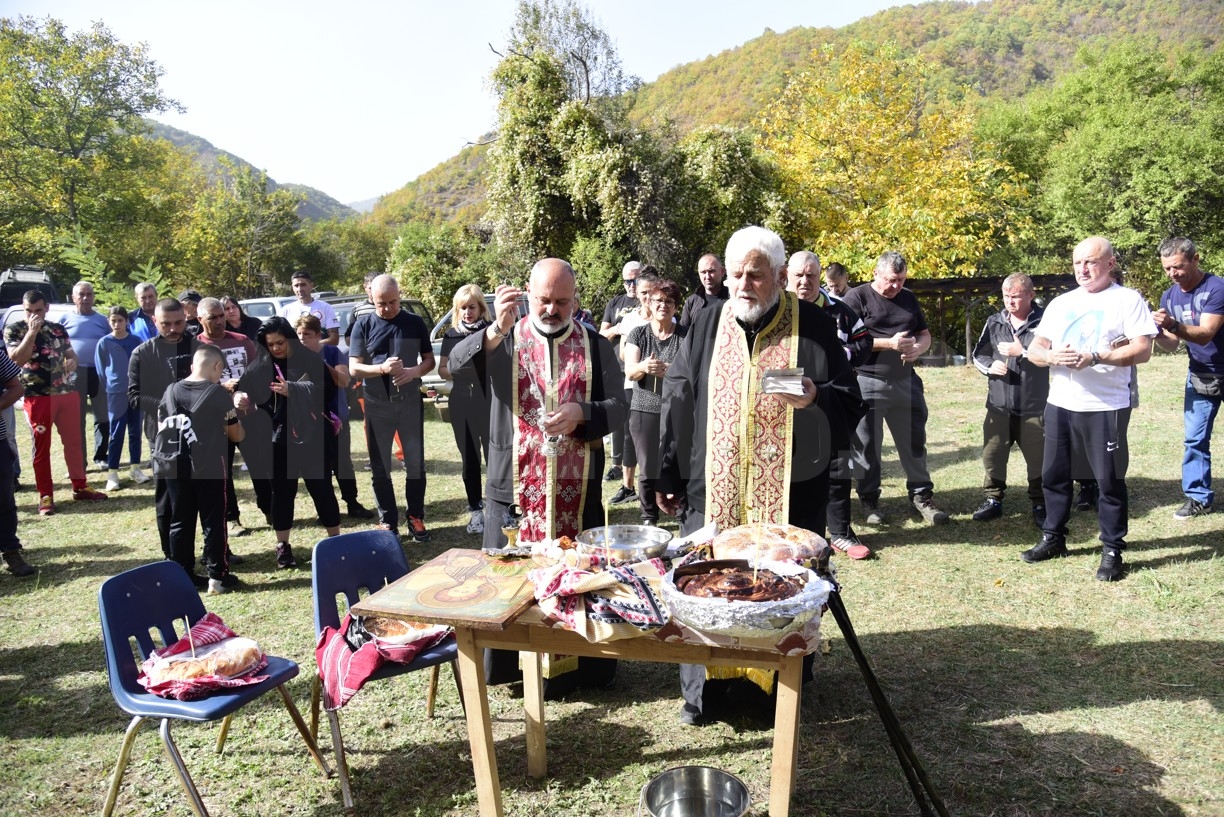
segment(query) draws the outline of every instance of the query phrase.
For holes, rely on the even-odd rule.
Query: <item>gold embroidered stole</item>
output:
[[[723,530],[749,522],[747,507],[765,523],[787,523],[789,518],[789,488],[792,466],[793,410],[776,395],[763,394],[760,387],[764,370],[794,368],[798,358],[798,302],[795,294],[782,291],[779,306],[772,320],[755,338],[753,350],[748,350],[746,333],[734,317],[731,301],[724,303],[711,356],[706,432],[706,522],[713,521]]]
[[[585,332],[574,323],[553,343],[537,331],[526,316],[516,324],[515,351],[512,357],[514,436],[514,489],[517,502],[523,514],[520,537],[523,542],[535,542],[567,535],[572,537],[581,531],[581,513],[586,494],[588,444],[570,435],[561,436],[556,442],[556,457],[545,454],[545,437],[542,430],[543,418],[565,403],[590,403],[592,375],[591,353]]]

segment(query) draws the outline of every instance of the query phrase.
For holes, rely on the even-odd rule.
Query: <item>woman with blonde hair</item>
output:
[[[468,502],[469,522],[466,529],[468,533],[483,534],[485,526],[481,462],[482,451],[487,464],[490,414],[487,373],[484,354],[474,358],[474,370],[452,375],[448,365],[448,358],[457,343],[474,333],[483,332],[492,322],[492,316],[483,291],[474,284],[466,284],[457,290],[453,299],[452,326],[443,336],[439,357],[438,376],[453,383],[449,399],[449,418],[462,463],[462,477]]]

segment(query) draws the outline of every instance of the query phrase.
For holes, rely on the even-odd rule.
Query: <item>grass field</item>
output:
[[[1161,356],[1140,371],[1142,402],[1131,423],[1131,575],[1116,585],[1093,580],[1099,554],[1094,517],[1076,513],[1070,528],[1071,558],[1027,566],[1017,556],[1038,538],[1028,516],[1020,455],[1012,457],[1012,492],[1001,521],[974,524],[968,517],[981,500],[980,428],[986,383],[972,368],[922,370],[931,406],[930,459],[938,501],[954,522],[936,530],[905,514],[903,481],[895,457],[887,454],[884,506],[895,522],[875,531],[855,522],[879,556],[864,563],[837,558],[845,602],[863,645],[929,774],[954,815],[1224,815],[1224,514],[1178,523],[1183,357]],[[0,579],[0,815],[99,814],[127,720],[107,690],[96,605],[97,587],[110,575],[160,557],[150,487],[129,488],[101,506],[75,505],[61,494],[60,514],[39,519],[33,490],[19,494],[20,532],[38,577]],[[678,674],[670,664],[622,663],[617,688],[547,705],[550,778],[527,778],[519,686],[493,688],[491,706],[507,815],[632,815],[643,783],[674,764],[712,764],[742,777],[758,805],[767,799],[772,718],[759,706],[700,729],[679,726]],[[436,718],[424,719],[424,672],[366,688],[342,714],[359,815],[472,815],[476,802],[465,727],[454,685],[444,670]],[[831,617],[825,618],[828,653],[817,658],[817,680],[804,689],[802,732],[792,814],[801,816],[918,814],[859,673]],[[223,757],[213,754],[216,725],[176,727],[180,747],[213,815],[341,815],[339,784],[320,776],[273,695],[237,717]],[[237,569],[246,590],[205,600],[233,629],[304,665],[290,689],[305,712],[314,658],[308,570],[276,571],[271,530],[259,527],[231,544],[247,561]],[[430,543],[405,545],[414,564],[455,546],[479,546],[467,533],[458,460],[447,425],[427,423]],[[116,813],[125,815],[191,814],[152,727],[136,743]],[[324,531],[306,524],[293,534],[300,561]],[[259,519],[248,482],[238,485],[247,523]],[[303,491],[297,517],[314,520]],[[637,521],[620,505],[612,521]],[[362,480],[363,501],[373,505],[367,479]]]

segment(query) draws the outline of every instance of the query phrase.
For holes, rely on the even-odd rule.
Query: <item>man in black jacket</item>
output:
[[[983,461],[985,470],[984,501],[973,515],[974,521],[987,521],[1001,516],[1009,455],[1013,445],[1018,444],[1026,462],[1028,490],[1034,521],[1040,529],[1044,523],[1045,511],[1041,478],[1044,438],[1042,417],[1049,392],[1049,371],[1028,361],[1027,350],[1042,316],[1043,308],[1033,303],[1033,282],[1028,275],[1017,273],[1007,277],[1002,284],[1004,309],[989,318],[973,353],[974,364],[981,373],[989,378],[983,434]]]

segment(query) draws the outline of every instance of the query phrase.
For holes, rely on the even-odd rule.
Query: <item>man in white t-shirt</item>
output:
[[[1041,542],[1021,554],[1023,560],[1031,563],[1068,555],[1065,538],[1072,500],[1073,479],[1090,475],[1071,473],[1076,457],[1067,454],[1081,451],[1099,485],[1098,518],[1103,552],[1096,579],[1115,582],[1123,577],[1123,552],[1128,521],[1128,499],[1125,478],[1129,460],[1127,432],[1131,409],[1130,383],[1133,365],[1148,362],[1157,330],[1149,308],[1139,293],[1114,283],[1111,274],[1117,264],[1112,245],[1104,238],[1092,236],[1074,249],[1073,260],[1078,288],[1051,300],[1026,354],[1033,363],[1051,368],[1049,399],[1044,414],[1045,437],[1042,478],[1047,515]]]
[[[279,314],[290,321],[291,325],[295,325],[298,318],[307,314],[315,315],[320,321],[325,333],[323,343],[337,346],[339,338],[339,321],[332,306],[327,302],[313,298],[314,283],[311,275],[306,270],[298,270],[291,277],[291,285],[294,293],[298,300],[281,306]]]

